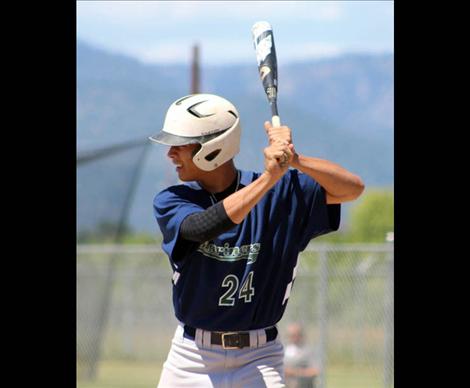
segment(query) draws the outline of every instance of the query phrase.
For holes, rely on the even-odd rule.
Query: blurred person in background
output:
[[[312,348],[308,346],[305,339],[305,335],[303,327],[300,323],[291,323],[287,329],[287,343],[285,349],[285,358],[284,360],[286,384],[288,388],[314,388],[316,378],[319,374],[319,370],[315,365],[315,356]]]

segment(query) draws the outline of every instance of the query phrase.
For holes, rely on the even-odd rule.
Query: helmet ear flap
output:
[[[212,151],[204,156],[203,157],[207,162],[211,162],[213,160],[219,155],[222,150],[223,149],[219,148],[213,151]],[[199,152],[203,146],[201,145],[203,144],[198,144],[198,146],[194,148],[193,152],[192,153],[193,160],[196,159],[195,157]],[[196,158],[200,160],[200,159],[202,155],[201,155]]]
[[[213,160],[218,156],[221,151],[220,147],[219,149],[213,151],[204,157],[209,162]]]
[[[205,143],[203,143],[201,148],[193,158],[193,161],[196,166],[202,170],[207,171],[211,171],[233,158],[239,151],[241,128],[239,119],[237,119],[236,123],[233,127],[226,131],[221,135]]]

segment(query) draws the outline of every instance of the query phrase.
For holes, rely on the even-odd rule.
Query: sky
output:
[[[203,65],[254,63],[255,57],[250,27],[257,21],[268,21],[272,26],[277,55],[279,64],[336,56],[348,53],[393,53],[394,41],[394,2],[383,1],[77,1],[77,39],[111,52],[129,55],[145,63],[189,63],[192,44],[200,44],[200,59]]]

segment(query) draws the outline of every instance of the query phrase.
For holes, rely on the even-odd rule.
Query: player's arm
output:
[[[360,177],[354,174],[337,164],[327,160],[300,155],[295,153],[290,166],[297,169],[313,178],[325,189],[326,195],[326,200],[327,204],[336,204],[354,200],[358,198],[362,193],[365,187]]]
[[[288,163],[282,168],[278,160],[285,155],[289,161],[293,158],[292,146],[274,142],[264,149],[265,165],[265,171],[254,181],[242,189],[232,194],[223,200],[224,207],[228,216],[233,222],[237,224],[241,223],[251,210],[288,170]]]
[[[231,229],[237,224],[241,223],[254,206],[258,203],[265,193],[271,189],[280,178],[284,175],[289,166],[280,167],[277,160],[285,153],[289,160],[292,160],[293,154],[290,147],[282,144],[272,144],[264,150],[265,160],[265,171],[254,181],[240,190],[230,195],[223,200],[203,211],[194,213],[185,218],[180,227],[180,232],[183,239],[195,242],[202,242],[210,240]]]
[[[308,175],[314,179],[325,189],[327,204],[336,204],[354,200],[360,196],[364,189],[364,184],[361,178],[335,163],[323,159],[315,158],[297,154],[294,149],[290,166]],[[272,127],[271,123],[267,121],[265,127],[270,143],[278,141],[290,144],[292,143],[291,129],[286,126],[276,127]]]
[[[203,211],[194,213],[186,217],[181,224],[180,231],[180,235],[183,239],[194,242],[202,242],[209,241],[234,227],[235,225],[227,215],[222,202],[218,202]]]

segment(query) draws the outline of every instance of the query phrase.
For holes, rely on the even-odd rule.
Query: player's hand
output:
[[[291,144],[292,142],[292,133],[291,129],[287,126],[273,127],[271,123],[272,122],[267,121],[264,123],[264,127],[268,136],[269,144],[271,144],[276,141],[279,141],[284,142],[287,144]]]
[[[283,144],[288,145],[293,155],[293,156],[288,158],[288,164],[294,168],[294,163],[299,158],[292,143],[292,133],[291,129],[287,126],[273,127],[270,121],[266,121],[264,124],[265,129],[268,136],[269,142],[270,145],[276,142],[279,142]],[[284,164],[286,162],[280,161]]]
[[[264,149],[265,167],[265,171],[273,177],[273,178],[278,179],[284,175],[287,171],[290,163],[294,156],[293,149],[293,145],[285,144],[285,142],[275,141]]]

